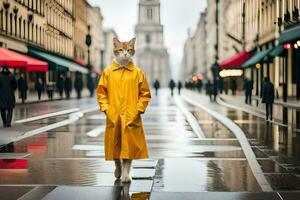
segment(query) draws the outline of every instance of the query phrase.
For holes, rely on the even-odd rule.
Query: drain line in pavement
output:
[[[177,96],[175,97],[175,101],[177,105],[182,112],[186,118],[188,122],[193,130],[193,131],[197,136],[199,138],[205,138],[203,131],[199,125],[196,119],[188,110],[183,104],[181,99]]]
[[[216,119],[219,121],[235,134],[235,135],[239,142],[243,150],[250,167],[258,183],[264,192],[268,192],[273,191],[273,190],[268,182],[265,177],[262,170],[250,145],[244,133],[240,127],[233,122],[233,121],[217,112],[206,107],[196,101],[191,99],[190,97],[184,96],[182,98],[189,103],[195,106],[199,107],[211,115]]]
[[[265,119],[265,115],[258,113],[254,111],[249,110],[251,109],[245,109],[247,108],[240,107],[227,103],[224,101],[219,97],[217,99],[217,103],[224,106],[235,109],[245,112],[249,114],[251,114],[258,117]],[[288,125],[278,122],[273,120],[274,121],[270,121],[273,123],[284,127],[288,127]]]
[[[93,108],[90,108],[87,110],[80,111],[69,114],[69,118],[65,120],[58,122],[52,124],[26,132],[22,135],[16,138],[15,138],[14,142],[16,142],[28,137],[30,137],[38,134],[44,132],[57,128],[73,123],[78,120],[82,117],[83,117],[85,113],[91,112],[97,110],[94,106]]]
[[[47,118],[61,115],[68,114],[75,112],[77,112],[81,109],[77,108],[72,108],[74,109],[69,109],[56,112],[46,114],[32,117],[28,118],[15,121],[14,123],[18,124],[23,123],[30,122],[38,120]]]

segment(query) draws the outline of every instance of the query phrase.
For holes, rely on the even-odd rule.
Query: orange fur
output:
[[[135,41],[136,39],[134,38],[132,39],[128,42],[121,42],[116,38],[114,38],[113,41],[114,47],[113,51],[115,56],[118,57],[122,52],[127,51],[130,56],[132,57],[135,53]]]

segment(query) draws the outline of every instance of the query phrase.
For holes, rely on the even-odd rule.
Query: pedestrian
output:
[[[272,82],[271,82],[269,77],[265,77],[264,80],[262,91],[262,103],[265,103],[266,105],[266,120],[270,119],[271,121],[273,118],[273,106],[275,95],[274,96],[275,91],[274,90],[274,86]]]
[[[8,66],[4,65],[2,70],[0,74],[0,105],[1,115],[4,127],[11,127],[12,116],[13,114],[13,109],[15,106],[15,96],[14,92],[17,88],[17,82],[15,78],[11,73],[8,68]]]
[[[64,85],[64,78],[62,74],[60,74],[56,83],[56,86],[59,93],[60,99],[64,98],[63,97]]]
[[[55,83],[53,82],[49,82],[46,86],[47,90],[48,98],[52,100],[53,100],[53,94],[55,87]]]
[[[202,80],[197,80],[196,85],[196,87],[199,93],[203,91],[202,90],[203,85]]]
[[[90,93],[90,97],[93,97],[94,96],[95,84],[93,79],[90,75],[88,78],[88,80],[87,87]]]
[[[232,91],[232,95],[236,96],[234,95],[236,95],[237,86],[237,82],[235,78],[231,78],[230,86]]]
[[[220,94],[223,94],[224,88],[224,82],[223,78],[220,78],[218,81],[218,86]]]
[[[155,93],[157,97],[158,94],[158,89],[160,88],[160,84],[158,80],[156,79],[153,85],[154,89],[155,87]]]
[[[247,104],[251,105],[252,99],[252,98],[253,82],[247,78],[245,78],[244,83],[245,99],[245,104]]]
[[[176,85],[173,79],[171,79],[169,83],[169,87],[171,91],[171,96],[173,96],[173,91],[176,86]]]
[[[211,87],[213,87],[210,80],[208,80],[205,87],[206,91],[206,94],[209,96],[210,100],[211,102],[212,100],[213,88]]]
[[[218,79],[214,79],[212,86],[212,90],[213,100],[215,103],[218,94],[219,82],[218,84],[219,80]]]
[[[64,84],[65,94],[67,99],[70,99],[70,95],[72,91],[72,81],[69,75],[68,74],[65,80],[65,86]]]
[[[131,164],[133,159],[144,159],[148,158],[148,152],[142,123],[141,114],[145,112],[147,106],[151,98],[150,90],[147,81],[146,76],[143,71],[135,66],[131,58],[135,52],[134,48],[135,38],[127,42],[121,42],[117,39],[115,37],[113,42],[115,58],[110,66],[105,68],[101,76],[97,89],[97,93],[100,110],[106,113],[105,147],[105,160],[115,160],[115,170],[114,174],[116,178],[121,178],[122,182],[131,182],[130,170]]]
[[[177,85],[178,91],[179,96],[181,93],[182,86],[182,82],[179,80]]]
[[[37,90],[38,96],[38,100],[41,100],[41,95],[44,90],[44,84],[41,78],[38,78],[37,82],[36,80],[35,88],[36,92]]]
[[[82,74],[77,74],[75,78],[74,85],[74,87],[76,91],[77,95],[77,99],[81,99],[81,92],[83,88],[83,81],[81,75]]]
[[[19,78],[18,81],[18,86],[19,94],[22,100],[23,105],[24,104],[26,99],[27,99],[27,93],[28,87],[26,79],[25,80],[24,75],[25,74],[21,73]]]

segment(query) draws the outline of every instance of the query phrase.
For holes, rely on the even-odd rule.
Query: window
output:
[[[151,41],[151,38],[149,34],[146,34],[145,39],[145,40],[148,45]]]
[[[21,16],[19,19],[19,36],[21,39],[22,32],[21,31],[22,27]]]
[[[13,24],[13,20],[12,13],[10,13],[10,20],[9,24],[10,28],[10,33],[12,36],[13,33],[12,28]]]
[[[0,29],[3,30],[3,9],[1,9],[0,12]]]
[[[26,36],[26,33],[25,26],[26,28],[25,24],[25,20],[23,20],[23,36],[24,40]]]
[[[16,37],[18,32],[17,28],[18,28],[17,24],[18,20],[17,19],[17,15],[15,15],[14,18],[14,24],[15,22],[14,29],[14,33]]]
[[[148,8],[147,11],[147,18],[148,20],[152,20],[152,8]]]

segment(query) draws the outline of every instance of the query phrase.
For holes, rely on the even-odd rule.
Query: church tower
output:
[[[160,14],[160,0],[139,0],[138,13],[138,23],[135,27],[135,33],[137,40],[136,50],[137,66],[143,69],[147,76],[148,80],[151,85],[156,79],[160,81],[161,86],[167,86],[167,82],[169,81],[170,75],[169,62],[169,58],[167,50],[164,45],[163,26],[161,23]]]

